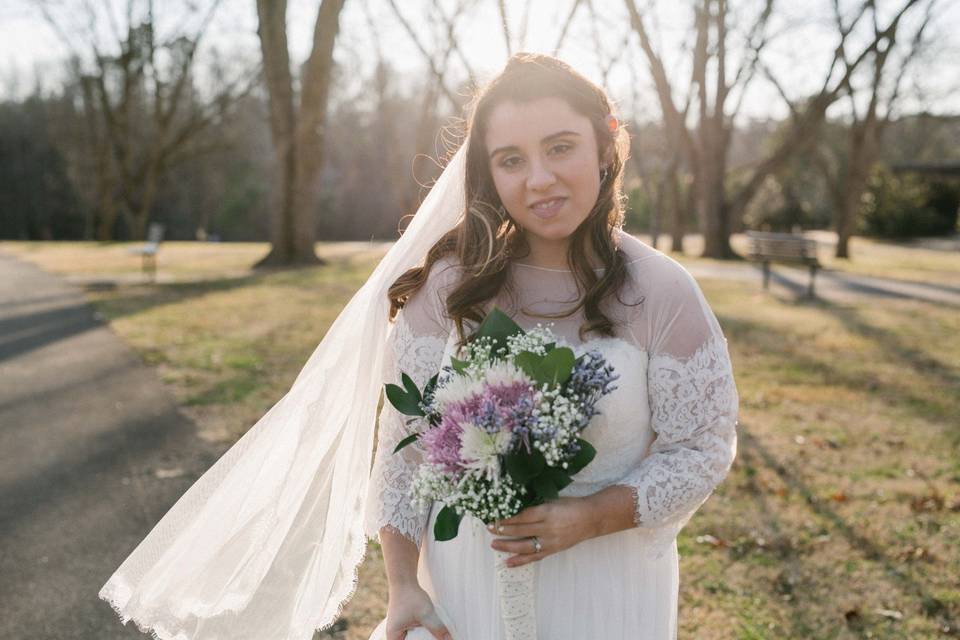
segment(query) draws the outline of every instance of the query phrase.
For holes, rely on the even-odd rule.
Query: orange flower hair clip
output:
[[[612,114],[608,114],[605,119],[608,128],[611,133],[616,132],[619,126],[619,122],[617,118]]]

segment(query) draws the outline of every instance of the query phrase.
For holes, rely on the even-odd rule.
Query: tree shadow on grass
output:
[[[74,293],[56,297],[66,304],[6,316],[0,322],[0,362],[59,342],[99,326],[99,319],[91,313],[91,306]],[[97,302],[94,306],[110,319],[121,318],[171,304],[177,304],[190,299],[258,284],[279,271],[287,272],[292,270],[271,270],[240,277],[212,279],[198,282],[150,285],[140,293]],[[306,278],[310,274],[298,273],[327,266],[293,270],[293,276]]]
[[[287,268],[263,268],[241,276],[212,278],[198,281],[152,284],[148,286],[138,286],[139,291],[99,301],[97,305],[109,319],[115,319],[138,314],[168,305],[181,303],[208,295],[265,284],[293,287],[312,287],[351,281],[366,270],[366,263],[358,266],[353,256],[349,255],[330,257],[325,265],[291,267]],[[349,288],[351,292],[363,285],[362,279]]]
[[[788,593],[793,596],[793,585],[789,581],[789,576],[796,572],[796,568],[803,565],[804,559],[798,556],[793,545],[775,542],[765,550],[774,553],[782,569],[776,580],[770,587],[779,593]],[[778,513],[777,506],[768,502],[766,491],[758,487],[753,476],[747,474],[748,493],[757,504],[758,511],[765,524],[772,533],[774,541],[781,541],[785,539],[790,530],[786,530]],[[789,614],[792,627],[788,637],[811,637],[815,630],[822,626],[824,621],[813,617],[809,607],[804,606],[804,602],[795,597],[790,601]],[[738,425],[738,436],[740,443],[738,455],[738,466],[756,467],[756,440],[742,421]]]
[[[804,504],[813,512],[831,525],[833,529],[847,540],[851,549],[855,550],[869,560],[883,567],[885,576],[902,592],[919,603],[924,614],[929,618],[939,617],[938,626],[958,629],[948,605],[931,593],[924,584],[905,571],[897,560],[888,554],[887,549],[859,531],[826,503],[818,498],[813,490],[792,470],[780,461],[747,429],[740,425],[738,431],[743,447],[749,455],[753,453],[789,487],[804,499]],[[760,503],[761,512],[768,515],[768,521],[776,530],[780,530],[775,508],[771,508],[763,496],[763,492],[757,491],[752,493]],[[797,612],[796,623],[802,629],[807,623],[803,615]]]
[[[787,307],[784,312],[789,313],[791,307],[813,308],[837,319],[850,334],[874,343],[878,360],[864,361],[858,367],[857,354],[817,349],[790,332],[744,318],[717,314],[729,341],[752,353],[769,357],[784,364],[777,368],[778,372],[807,383],[837,386],[871,394],[889,405],[907,409],[923,420],[949,423],[960,411],[957,400],[960,387],[960,371],[931,356],[895,332],[871,324],[864,317],[858,305],[839,305],[822,299],[778,298],[779,302]],[[879,362],[910,371],[923,380],[923,384],[881,378],[874,370]],[[947,433],[953,446],[960,446],[960,428]],[[953,339],[948,334],[943,339]]]
[[[932,387],[956,388],[960,380],[954,370],[929,356],[896,333],[870,324],[858,309],[838,306],[824,301],[795,300],[792,304],[816,307],[836,317],[850,333],[876,343],[885,361],[903,367],[930,381],[930,385],[910,385],[881,378],[872,371],[870,362],[857,363],[855,358],[844,358],[842,353],[818,351],[791,332],[747,319],[718,315],[729,341],[755,356],[769,358],[774,364],[770,371],[781,379],[814,385],[837,386],[872,395],[927,420],[949,416],[955,409],[953,401],[935,392],[926,394],[916,389]],[[739,427],[745,460],[755,456],[780,477],[785,484],[804,498],[806,505],[848,540],[851,547],[882,566],[892,582],[904,593],[916,597],[927,617],[938,617],[951,628],[956,628],[947,605],[939,600],[911,575],[880,545],[860,532],[827,504],[820,500],[796,472],[781,462],[741,423]],[[761,513],[767,514],[767,523],[774,532],[783,530],[774,506],[769,505],[762,492],[753,492]],[[813,621],[799,611],[793,613],[794,631],[802,635]]]
[[[917,402],[921,405],[935,408],[939,418],[947,420],[955,419],[960,410],[955,400],[960,393],[960,372],[907,342],[900,334],[869,323],[856,307],[844,307],[824,302],[821,308],[839,320],[847,330],[876,344],[892,363],[908,369],[928,382],[931,389],[943,390],[943,394],[935,393],[929,397],[917,398],[911,395],[905,397],[910,403]],[[960,445],[960,429],[955,429],[948,433],[954,446]],[[945,339],[954,339],[956,336],[944,336]]]

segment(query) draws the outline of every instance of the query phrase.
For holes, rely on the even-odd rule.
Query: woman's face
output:
[[[554,96],[526,102],[503,102],[495,106],[490,114],[485,139],[490,170],[498,194],[508,213],[518,225],[524,228],[529,240],[543,244],[563,243],[587,217],[597,200],[600,187],[600,164],[596,136],[589,120],[572,109],[565,100]],[[533,206],[546,200],[546,209]]]

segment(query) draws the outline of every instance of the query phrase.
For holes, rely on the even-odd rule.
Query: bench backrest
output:
[[[749,257],[753,259],[767,258],[772,259],[816,262],[817,257],[817,244],[815,240],[794,234],[784,233],[747,231],[749,242]]]
[[[159,244],[163,239],[165,227],[162,223],[153,222],[149,224],[147,235],[147,244]]]

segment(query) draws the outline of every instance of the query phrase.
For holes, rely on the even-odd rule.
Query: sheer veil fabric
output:
[[[139,629],[161,640],[309,640],[316,630],[332,625],[355,590],[357,568],[366,553],[364,522],[378,402],[383,385],[380,376],[394,323],[389,323],[388,287],[407,269],[422,264],[430,247],[459,222],[465,209],[464,182],[466,143],[452,157],[406,229],[337,318],[298,375],[289,391],[185,492],[107,580],[97,595],[111,604],[124,624],[132,619]]]

